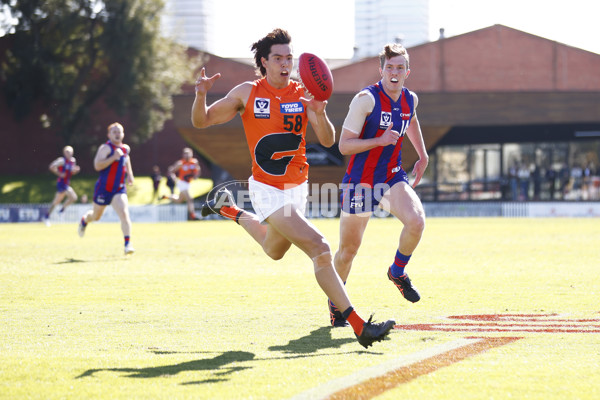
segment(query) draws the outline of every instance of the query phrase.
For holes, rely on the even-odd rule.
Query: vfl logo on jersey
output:
[[[392,121],[392,114],[389,112],[382,111],[381,113],[380,122],[380,129],[384,129],[383,130],[387,129],[390,125]]]
[[[304,111],[304,107],[302,103],[300,102],[293,102],[291,103],[281,103],[280,106],[280,112],[283,114],[294,114],[303,113]]]
[[[410,123],[410,114],[401,113],[402,120],[400,126],[395,125],[392,130],[399,132],[401,138],[404,136],[408,127]],[[380,120],[380,124],[379,128],[383,130],[387,129],[390,125],[392,121],[392,114],[388,112],[384,112],[382,111]]]
[[[269,119],[270,117],[270,99],[266,98],[255,98],[254,105],[254,114],[255,118],[260,119]]]

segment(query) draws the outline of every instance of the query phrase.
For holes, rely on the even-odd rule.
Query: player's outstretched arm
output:
[[[225,97],[218,100],[209,106],[207,106],[206,98],[208,92],[215,82],[220,76],[220,74],[216,74],[211,77],[206,77],[204,67],[196,82],[196,94],[192,109],[191,118],[193,126],[197,128],[206,128],[206,127],[227,122],[234,118],[238,112],[243,112],[245,103],[250,95],[251,87],[250,82],[245,82],[232,89]]]
[[[327,101],[320,101],[303,97],[301,100],[307,105],[307,117],[319,140],[320,144],[326,147],[331,147],[335,142],[335,128],[327,116],[326,109]]]

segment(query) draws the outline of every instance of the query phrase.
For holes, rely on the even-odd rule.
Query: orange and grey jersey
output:
[[[199,173],[200,168],[198,162],[198,160],[194,158],[190,158],[189,160],[183,159],[180,160],[180,165],[178,169],[177,174],[178,179],[188,182],[192,181]]]
[[[252,174],[255,180],[281,189],[293,187],[305,182],[308,178],[308,165],[306,155],[306,145],[305,138],[308,121],[306,107],[299,99],[304,95],[304,90],[300,83],[293,81],[286,87],[282,89],[276,89],[267,82],[266,77],[253,82],[253,87],[242,115],[242,119],[252,160]]]

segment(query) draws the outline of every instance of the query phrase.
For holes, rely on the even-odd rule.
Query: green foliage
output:
[[[56,189],[56,178],[50,174],[35,176],[0,176],[0,204],[39,204],[52,202]],[[151,203],[153,194],[153,186],[151,177],[145,176],[136,176],[134,186],[127,186],[129,205],[141,205]],[[91,203],[95,185],[98,178],[97,175],[86,176],[82,175],[76,175],[71,182],[72,187],[79,196],[86,194]],[[212,188],[212,179],[196,179],[191,183],[190,192],[194,198],[206,195]],[[159,187],[159,195],[170,193],[163,178]]]
[[[195,61],[188,59],[185,48],[160,34],[160,16],[164,8],[163,0],[113,0],[104,2],[96,0],[0,0],[19,21],[9,36],[11,44],[3,58],[2,77],[5,82],[5,96],[17,119],[30,118],[35,104],[44,105],[42,114],[33,116],[46,127],[59,133],[65,143],[88,144],[94,141],[91,129],[95,124],[96,107],[107,106],[130,123],[134,129],[128,131],[129,143],[141,143],[163,127],[165,121],[170,118],[173,106],[171,96],[179,91],[182,84],[192,79]]]
[[[25,203],[38,204],[51,202],[56,191],[56,178],[50,174],[45,175],[33,176],[0,176],[0,203]],[[81,195],[85,193],[91,199],[98,176],[84,176],[78,175],[72,180],[71,185],[77,194]]]

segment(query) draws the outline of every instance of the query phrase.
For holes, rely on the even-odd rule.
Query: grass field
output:
[[[41,224],[0,225],[0,399],[247,399],[342,398],[435,399],[600,399],[600,251],[600,225],[596,219],[429,219],[422,242],[407,269],[423,298],[418,304],[407,303],[387,279],[386,270],[394,255],[401,224],[392,219],[372,219],[346,288],[356,308],[364,318],[374,311],[378,320],[394,318],[399,325],[386,340],[366,350],[357,343],[350,328],[329,329],[326,299],[315,282],[311,260],[294,248],[280,261],[271,261],[234,222],[214,220],[190,223],[134,224],[132,241],[138,252],[129,258],[122,255],[122,239],[118,224],[92,224],[82,240],[76,234],[76,225],[60,224],[47,228]],[[314,220],[336,250],[339,220]],[[479,351],[467,344],[478,340],[492,345]],[[387,379],[362,382],[376,370]]]

